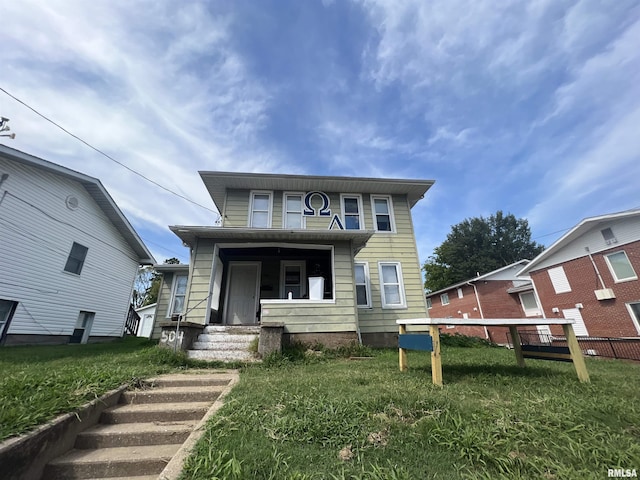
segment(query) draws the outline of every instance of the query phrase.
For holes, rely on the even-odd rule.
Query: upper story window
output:
[[[548,274],[552,283],[554,290],[556,294],[568,292],[571,292],[571,287],[562,266],[548,269]]]
[[[463,298],[463,292],[462,288],[457,288],[457,295],[459,299]]]
[[[538,316],[541,313],[534,293],[532,292],[523,292],[519,294],[522,307],[524,311],[526,317]]]
[[[364,262],[362,263],[355,263],[354,265],[355,281],[356,291],[357,307],[370,308],[371,306],[370,287],[368,263]]]
[[[256,228],[271,228],[272,212],[272,192],[251,192],[249,223],[249,227]]]
[[[394,232],[395,230],[393,215],[392,201],[390,196],[372,196],[371,198],[372,204],[372,210],[374,218],[375,229],[379,232]]]
[[[88,250],[88,248],[75,242],[74,242],[64,268],[64,271],[79,275],[81,273]]]
[[[616,282],[620,282],[634,280],[638,278],[624,250],[612,254],[604,255],[610,270]]]
[[[429,297],[427,297],[426,300],[427,309],[431,309],[432,307],[432,299]]]
[[[447,305],[450,303],[448,293],[444,293],[440,295],[441,303],[443,305]]]
[[[357,230],[364,229],[364,225],[362,203],[362,199],[360,195],[341,195],[341,203],[343,220],[345,229]]]
[[[304,228],[303,211],[303,193],[284,193],[283,210],[283,228],[300,229]]]
[[[609,245],[616,243],[617,243],[617,239],[614,234],[611,228],[606,228],[600,231],[606,244]]]

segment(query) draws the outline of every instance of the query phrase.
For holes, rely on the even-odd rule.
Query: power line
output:
[[[199,207],[214,213],[219,217],[221,216],[217,211],[203,205],[181,194],[174,191],[147,177],[143,174],[135,170],[121,162],[74,134],[26,103],[13,95],[0,86],[0,91],[1,91],[39,116],[64,132],[82,143],[93,150],[145,180],[150,183],[164,190],[169,193],[174,195]]]

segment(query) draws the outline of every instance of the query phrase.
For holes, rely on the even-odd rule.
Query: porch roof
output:
[[[318,242],[324,244],[340,241],[351,241],[356,252],[363,248],[375,232],[371,230],[304,230],[282,229],[263,229],[224,227],[201,226],[170,226],[171,231],[175,233],[182,241],[190,246],[194,244],[197,238],[213,239],[217,241],[235,241],[263,243],[268,242],[284,242],[288,243],[303,242]]]

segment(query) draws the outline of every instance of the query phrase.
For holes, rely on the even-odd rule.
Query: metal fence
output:
[[[138,328],[140,320],[140,316],[134,309],[133,305],[130,305],[125,324],[125,334],[132,335],[136,335]]]
[[[577,339],[582,351],[585,356],[594,356],[621,359],[628,359],[640,361],[640,338],[587,337],[579,336]],[[540,333],[534,330],[518,330],[522,346],[523,345],[567,346],[566,338],[562,336],[555,336],[548,334]],[[513,346],[513,342],[509,332],[506,333],[509,345]]]

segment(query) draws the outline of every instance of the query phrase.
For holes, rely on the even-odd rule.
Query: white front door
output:
[[[576,336],[588,336],[588,332],[580,312],[580,309],[576,308],[569,309],[563,309],[562,311],[565,319],[574,319],[575,323],[573,324],[573,328]]]
[[[252,325],[257,323],[257,316],[259,297],[260,262],[230,262],[229,267],[229,278],[227,284],[227,289],[225,307],[225,324],[230,325]]]

